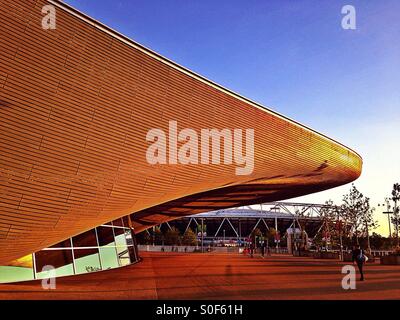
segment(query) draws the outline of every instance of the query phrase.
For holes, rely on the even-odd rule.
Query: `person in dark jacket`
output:
[[[265,241],[263,241],[261,245],[261,255],[264,259],[265,251]]]
[[[254,254],[255,248],[255,246],[253,242],[251,242],[250,245],[250,256],[252,259]]]
[[[354,247],[352,253],[352,261],[357,264],[361,277],[360,276],[360,281],[364,281],[364,277],[363,268],[365,261],[365,254],[363,249],[358,245]]]

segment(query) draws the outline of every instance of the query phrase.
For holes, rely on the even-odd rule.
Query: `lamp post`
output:
[[[337,224],[338,224],[337,228],[339,233],[340,249],[340,255],[341,261],[344,261],[343,250],[343,236],[342,232],[343,224],[341,219],[340,218],[340,207],[339,207],[336,205],[333,207],[337,214]]]
[[[276,245],[276,252],[277,252],[279,247],[279,243],[280,239],[278,239],[278,233],[279,235],[278,226],[278,213],[280,212],[280,208],[276,205],[272,207],[271,206],[270,211],[275,213],[275,223],[276,237],[275,241]]]
[[[204,218],[201,218],[201,251],[203,254],[204,250],[204,245],[203,247],[204,241]]]
[[[385,204],[378,204],[378,206],[384,206],[386,203],[386,211],[381,212],[384,214],[387,214],[388,218],[389,234],[389,238],[391,243],[392,234],[391,229],[390,215],[393,214],[393,211],[390,211],[391,206],[390,205],[389,198],[385,198]]]
[[[239,239],[240,241],[239,246],[241,246],[243,241],[242,242],[241,227],[241,221],[239,218],[239,231],[238,229],[239,233]]]

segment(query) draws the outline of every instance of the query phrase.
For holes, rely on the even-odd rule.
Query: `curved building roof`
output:
[[[361,174],[362,160],[357,153],[337,142],[300,124],[230,91],[162,57],[91,19],[59,1],[36,1],[17,0],[1,2],[0,53],[0,265],[122,216],[131,215],[137,232],[150,226],[182,216],[223,208],[286,199],[335,187],[355,180]],[[179,129],[188,128],[198,132],[205,128],[254,130],[254,168],[249,175],[236,175],[236,164],[194,164],[150,165],[145,156],[149,145],[145,135],[154,127],[169,133],[169,121],[176,121]],[[57,26],[55,30],[43,30],[42,25],[42,7],[47,4],[54,4],[57,10]]]

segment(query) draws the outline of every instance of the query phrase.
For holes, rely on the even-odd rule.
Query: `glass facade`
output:
[[[73,256],[72,249],[65,249],[51,248],[53,249],[39,251],[33,255],[35,263],[34,266],[35,274],[37,279],[42,279],[47,277],[48,273],[47,271],[43,271],[45,266],[50,265],[55,268],[56,276],[62,276],[67,275],[74,274],[73,265]]]
[[[57,277],[70,275],[81,274],[111,269],[120,267],[135,263],[139,260],[135,237],[128,225],[128,218],[119,219],[90,230],[35,253],[24,258],[24,266],[0,266],[0,283],[22,281],[47,278],[49,275],[48,266],[54,268],[53,274]]]
[[[126,236],[125,235],[127,230],[121,227],[115,227],[114,230],[116,246],[118,260],[121,266],[123,266],[129,264],[130,262],[129,252],[126,240]]]

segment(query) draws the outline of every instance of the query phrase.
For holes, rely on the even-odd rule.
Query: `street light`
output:
[[[385,198],[385,204],[378,204],[378,206],[384,206],[386,203],[386,211],[381,212],[384,214],[387,214],[388,218],[389,232],[389,239],[391,239],[392,235],[391,229],[390,214],[393,214],[393,211],[389,211],[391,207],[390,205],[389,198]]]
[[[280,239],[278,239],[279,234],[278,227],[278,214],[280,211],[280,207],[279,207],[276,205],[274,205],[274,206],[270,208],[270,211],[275,213],[275,228],[276,234],[275,238],[276,248],[276,252],[277,252],[279,247],[279,243]]]

